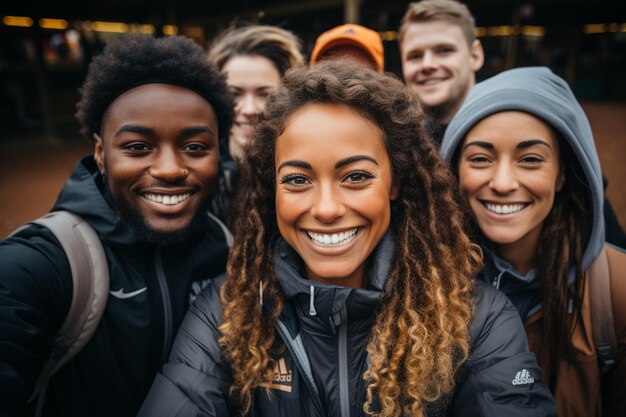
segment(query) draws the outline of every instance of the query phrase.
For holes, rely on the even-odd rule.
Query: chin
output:
[[[490,242],[501,245],[506,245],[515,243],[521,239],[523,235],[515,234],[510,232],[504,231],[500,231],[496,232],[482,232],[485,236]]]

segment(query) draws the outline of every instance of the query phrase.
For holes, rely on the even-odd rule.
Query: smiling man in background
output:
[[[467,7],[463,4],[453,0],[424,0],[409,5],[403,18],[399,32],[399,41],[404,79],[408,87],[415,92],[426,111],[429,127],[434,140],[439,144],[447,125],[463,103],[467,95],[475,84],[475,73],[483,66],[484,54],[480,41],[476,39],[474,19]]]

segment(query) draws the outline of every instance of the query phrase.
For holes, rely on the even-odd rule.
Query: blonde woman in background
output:
[[[231,200],[238,178],[238,161],[242,158],[245,146],[251,138],[258,118],[265,108],[269,96],[277,90],[286,71],[291,68],[301,66],[304,61],[301,51],[301,42],[293,33],[278,27],[267,25],[249,25],[239,27],[233,26],[222,32],[213,42],[209,50],[209,58],[227,78],[227,84],[235,100],[235,117],[229,138],[220,138],[221,168],[219,188],[213,203],[212,212],[225,221],[232,217],[230,213]]]

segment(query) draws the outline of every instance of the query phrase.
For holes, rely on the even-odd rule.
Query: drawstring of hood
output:
[[[310,296],[309,311],[309,315],[312,316],[316,316],[317,314],[314,304],[314,291],[315,289],[314,285],[310,285]]]
[[[262,309],[263,305],[263,280],[260,280],[259,285],[259,290],[260,306]]]
[[[507,270],[502,270],[494,279],[493,284],[492,282],[493,287],[499,290],[500,288],[500,284],[502,276],[506,271]]]

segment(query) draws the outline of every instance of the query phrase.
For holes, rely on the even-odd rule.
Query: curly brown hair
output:
[[[275,323],[285,303],[272,263],[273,248],[279,236],[276,218],[275,195],[275,143],[294,112],[311,103],[343,104],[351,107],[380,127],[391,163],[394,182],[400,185],[399,196],[392,206],[391,224],[396,236],[393,265],[376,316],[367,348],[372,363],[363,377],[368,385],[364,409],[369,415],[396,416],[406,413],[422,417],[429,403],[446,398],[453,388],[457,369],[469,355],[469,325],[473,312],[472,277],[481,265],[480,255],[463,232],[465,220],[458,206],[455,180],[430,139],[424,134],[422,113],[417,102],[400,81],[394,77],[345,63],[328,61],[309,68],[295,69],[288,72],[279,91],[268,107],[242,161],[240,190],[237,197],[238,213],[246,213],[234,222],[235,245],[227,265],[228,278],[221,292],[225,320],[221,328],[221,345],[233,371],[232,397],[244,413],[251,407],[252,393],[272,372],[276,350],[283,348],[275,332]],[[259,308],[260,286],[263,291],[264,308]],[[371,411],[377,400],[381,411]]]

